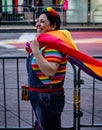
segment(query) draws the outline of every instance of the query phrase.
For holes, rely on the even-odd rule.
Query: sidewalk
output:
[[[73,31],[91,31],[93,30],[98,31],[96,30],[101,31],[102,31],[102,24],[94,25],[90,25],[84,24],[86,25],[76,24],[66,24],[66,26],[64,25],[61,26],[61,29],[67,29]],[[0,28],[0,33],[4,33],[3,32],[5,33],[5,31],[7,32],[11,31],[16,32],[22,31],[23,32],[27,31],[25,32],[31,32],[35,30],[35,26],[31,25],[1,25]]]

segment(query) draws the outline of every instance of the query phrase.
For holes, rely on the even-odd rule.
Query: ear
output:
[[[52,30],[55,30],[56,26],[56,24],[55,22],[52,26]]]
[[[52,30],[55,30],[55,28],[52,28]]]

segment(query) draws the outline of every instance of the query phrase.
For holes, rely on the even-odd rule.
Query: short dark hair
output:
[[[43,10],[42,10],[41,14],[45,14],[50,22],[50,25],[53,25],[55,22],[56,26],[55,30],[58,30],[60,28],[61,22],[60,16],[56,11],[56,16],[53,16],[50,12]]]

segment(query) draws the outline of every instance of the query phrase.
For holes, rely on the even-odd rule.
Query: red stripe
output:
[[[32,87],[22,86],[22,88],[24,88],[37,92],[41,92],[48,93],[55,92],[63,90],[63,87],[53,88],[38,88]]]

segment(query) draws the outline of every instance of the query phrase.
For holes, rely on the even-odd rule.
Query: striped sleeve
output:
[[[44,56],[46,60],[50,62],[54,62],[61,63],[62,59],[63,56],[61,55],[63,54],[54,49],[48,48],[46,48],[44,52]]]

